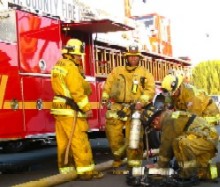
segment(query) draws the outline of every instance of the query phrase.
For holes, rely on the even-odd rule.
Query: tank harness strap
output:
[[[210,99],[207,105],[207,107],[211,105],[213,102],[213,101],[214,100]]]
[[[58,97],[62,98],[66,100],[66,104],[68,105],[74,110],[82,112],[81,108],[80,110],[79,107],[75,101],[73,99],[63,95],[55,95]]]
[[[185,126],[184,131],[187,131],[189,127],[193,122],[196,116],[194,113],[188,120]]]

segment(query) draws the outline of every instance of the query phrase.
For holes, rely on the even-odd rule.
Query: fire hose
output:
[[[12,186],[13,187],[37,187],[35,186],[42,187],[49,187],[54,186],[70,181],[74,180],[77,178],[77,174],[76,171],[71,172],[66,174],[58,174],[43,178],[39,179],[39,180],[27,182],[20,184]],[[110,160],[96,165],[95,168],[98,171],[104,171],[110,169],[112,165],[113,161],[114,160]],[[127,159],[123,160],[123,164],[126,164],[127,160],[125,160]]]
[[[77,175],[76,171],[72,171],[72,172],[65,174],[58,174],[50,176],[33,181],[27,182],[12,186],[13,187],[34,187],[38,186],[39,187],[50,187],[65,183],[71,181],[75,180],[77,177]],[[100,163],[95,166],[95,170],[100,171],[105,171],[113,168],[112,167],[113,160],[108,160],[108,161]],[[122,163],[122,165],[125,165],[127,163],[127,159],[124,159]],[[148,153],[144,153],[143,156],[145,158]],[[157,154],[156,152],[155,154]]]

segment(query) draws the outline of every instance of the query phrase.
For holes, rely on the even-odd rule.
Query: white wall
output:
[[[6,3],[7,5],[7,0],[0,0],[0,10],[2,10],[7,9]]]
[[[124,16],[124,0],[80,0],[83,2],[87,3],[87,4],[96,8],[101,9],[110,13],[113,15],[121,17],[122,16]]]
[[[220,34],[219,20],[220,16],[219,5],[219,0],[155,0],[147,0],[149,5],[147,9],[148,13],[154,11],[161,15],[168,17],[171,21],[172,40],[173,46],[173,52],[175,57],[182,56],[189,56],[193,61],[193,63],[197,63],[201,60],[214,59],[220,59],[219,45],[220,41]],[[207,32],[210,35],[207,38]]]

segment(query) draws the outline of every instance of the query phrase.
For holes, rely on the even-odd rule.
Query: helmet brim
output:
[[[68,52],[68,50],[66,49],[62,49],[61,53],[64,54],[78,55],[85,55],[85,53],[77,52]]]
[[[69,52],[69,54],[76,55],[85,55],[85,53],[75,52]]]
[[[141,58],[142,59],[145,57],[140,53],[128,53],[130,52],[126,53],[125,52],[124,57],[133,56],[137,56]]]

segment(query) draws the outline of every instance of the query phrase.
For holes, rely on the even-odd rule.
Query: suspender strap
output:
[[[187,131],[189,127],[193,122],[196,116],[194,113],[188,120],[185,126],[184,131]]]

